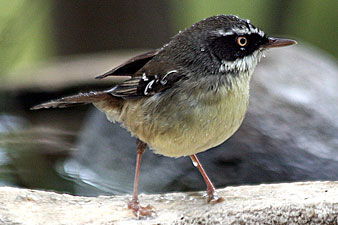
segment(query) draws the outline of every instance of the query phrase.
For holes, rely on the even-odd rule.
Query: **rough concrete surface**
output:
[[[127,208],[126,203],[130,196],[117,196],[81,197],[55,193],[51,192],[4,187],[0,187],[0,224],[70,224],[74,225],[95,224],[105,225],[118,224],[338,224],[338,182],[304,182],[302,183],[291,183],[251,186],[229,187],[219,190],[219,195],[225,198],[224,202],[214,205],[207,204],[202,192],[190,193],[174,193],[159,195],[141,195],[140,200],[144,205],[150,204],[157,210],[157,216],[149,219],[137,220]]]

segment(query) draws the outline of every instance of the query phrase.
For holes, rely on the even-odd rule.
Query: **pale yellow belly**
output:
[[[245,85],[240,88],[235,88],[231,90],[220,90],[216,95],[212,93],[204,96],[180,96],[172,102],[172,105],[165,104],[161,106],[154,107],[154,104],[149,104],[149,100],[131,102],[127,102],[120,117],[125,127],[129,130],[141,140],[148,144],[156,153],[171,157],[177,157],[195,154],[216,146],[222,143],[226,140],[238,129],[242,122],[248,105],[249,95],[248,85]]]

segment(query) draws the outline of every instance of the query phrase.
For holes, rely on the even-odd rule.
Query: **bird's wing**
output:
[[[37,105],[30,109],[53,108],[59,108],[71,106],[77,104],[84,104],[93,103],[105,100],[109,101],[113,104],[119,105],[122,99],[145,96],[148,96],[161,91],[169,87],[180,78],[176,70],[164,65],[165,64],[151,62],[151,59],[158,54],[159,50],[148,52],[134,57],[126,62],[102,75],[95,78],[102,79],[108,76],[131,76],[132,78],[123,82],[111,89],[103,91],[94,91],[87,93],[80,93],[76,95],[68,96]]]
[[[113,69],[101,75],[96,77],[96,79],[102,79],[109,76],[131,76],[134,74],[156,55],[158,54],[159,50],[155,50],[149,52],[138,55],[130,59],[124,63]]]
[[[156,62],[150,61],[138,71],[135,74],[132,78],[123,82],[119,84],[108,92],[114,96],[121,97],[127,99],[141,97],[148,97],[158,93],[162,92],[171,87],[179,80],[183,79],[185,77],[174,67],[163,62]]]

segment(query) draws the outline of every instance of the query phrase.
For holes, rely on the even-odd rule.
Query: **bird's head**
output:
[[[193,25],[174,37],[172,41],[183,44],[178,44],[181,52],[186,51],[185,56],[185,60],[191,59],[193,64],[201,64],[207,67],[216,67],[214,71],[227,74],[252,73],[255,67],[266,49],[276,47],[291,45],[297,43],[294,40],[270,37],[265,34],[262,30],[251,24],[249,20],[245,20],[233,15],[220,15],[207,18]]]

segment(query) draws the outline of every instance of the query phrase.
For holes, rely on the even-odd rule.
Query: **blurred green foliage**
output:
[[[219,14],[233,14],[250,20],[269,34],[294,38],[300,42],[305,41],[313,44],[337,57],[338,57],[338,15],[337,10],[338,4],[338,0],[242,0],[183,0],[168,0],[170,7],[168,11],[171,17],[171,21],[174,26],[172,33],[175,33],[206,17]],[[53,0],[0,0],[0,76],[16,70],[21,70],[45,59],[55,53],[54,41],[51,37],[53,20],[52,16],[53,4]],[[113,0],[112,7],[114,7]]]
[[[325,0],[321,1],[311,0],[298,0],[294,2],[294,6],[290,14],[290,20],[287,21],[288,32],[293,35],[311,43],[325,50],[338,58],[338,0]]]
[[[48,31],[50,5],[49,1],[39,0],[30,1],[28,0],[13,0],[9,1],[5,0],[0,0],[0,53],[0,77],[11,71],[24,68],[43,59],[50,54],[51,45],[49,44]]]

